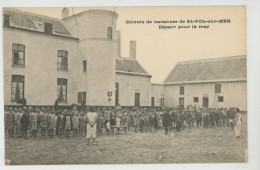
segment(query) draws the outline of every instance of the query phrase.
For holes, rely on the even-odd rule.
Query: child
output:
[[[108,134],[109,136],[110,128],[110,119],[108,119],[106,125],[106,134]]]
[[[78,133],[79,127],[79,117],[77,113],[73,116],[72,120],[73,124],[73,137],[75,137],[76,135],[76,138]]]
[[[103,117],[102,113],[100,113],[97,120],[97,121],[98,135],[101,136],[102,132],[103,125],[104,121],[103,123]]]
[[[116,119],[116,134],[119,134],[120,129],[121,125],[121,119],[119,115],[118,115]]]

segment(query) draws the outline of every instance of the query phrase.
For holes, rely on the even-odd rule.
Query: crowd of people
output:
[[[240,137],[240,132],[242,120],[239,109],[235,108],[216,108],[212,109],[208,108],[201,108],[194,106],[189,106],[184,109],[178,107],[160,108],[139,108],[103,107],[102,108],[86,107],[83,109],[73,105],[72,109],[58,109],[54,107],[19,107],[9,107],[5,108],[5,130],[8,134],[8,138],[19,137],[27,138],[28,131],[33,139],[38,135],[44,138],[53,138],[54,136],[61,137],[70,137],[71,133],[73,137],[86,137],[89,144],[89,139],[93,137],[93,143],[95,143],[96,135],[105,135],[133,132],[134,133],[145,133],[156,132],[164,129],[164,134],[169,134],[169,131],[176,130],[178,132],[187,128],[198,128],[202,127],[206,128],[210,128],[222,126],[230,126],[232,130],[235,126],[236,137]]]

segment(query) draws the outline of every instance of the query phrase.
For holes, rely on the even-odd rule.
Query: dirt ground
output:
[[[71,133],[71,138],[59,138],[55,136],[53,139],[44,139],[40,137],[33,139],[8,138],[6,134],[5,143],[5,159],[10,160],[12,165],[30,165],[53,164],[125,164],[178,163],[222,163],[245,162],[245,151],[247,148],[247,124],[246,115],[243,115],[243,126],[241,132],[241,138],[236,138],[235,133],[229,126],[209,128],[198,128],[186,129],[178,133],[174,130],[170,132],[170,135],[165,135],[162,130],[155,133],[138,133],[128,132],[127,134],[111,135],[105,135],[103,132],[103,136],[97,138],[97,145],[86,145],[86,138],[82,137],[73,138]]]

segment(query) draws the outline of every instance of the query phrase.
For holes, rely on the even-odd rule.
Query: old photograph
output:
[[[194,7],[76,7],[34,8],[2,8],[3,26],[3,60],[5,165],[39,165],[88,164],[165,164],[188,163],[248,163],[247,84],[246,17],[246,6],[200,6]]]

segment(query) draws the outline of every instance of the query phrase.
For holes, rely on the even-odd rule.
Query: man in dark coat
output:
[[[25,140],[26,138],[27,132],[30,122],[30,121],[27,111],[24,111],[23,116],[22,116],[20,121],[22,128],[22,135],[24,138]]]
[[[182,125],[182,119],[181,112],[177,112],[176,119],[176,128],[177,132],[180,132],[180,129]]]
[[[168,129],[171,122],[171,117],[168,111],[165,111],[165,113],[163,115],[162,123],[165,129],[165,134],[168,135],[168,130],[170,129]]]

